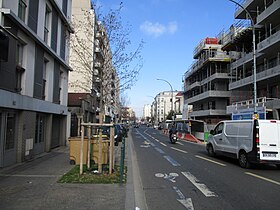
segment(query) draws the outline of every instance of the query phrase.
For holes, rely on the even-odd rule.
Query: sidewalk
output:
[[[60,147],[53,150],[49,153],[45,153],[41,156],[32,161],[23,163],[10,168],[0,169],[0,210],[11,209],[71,209],[75,210],[80,209],[111,210],[124,210],[125,207],[127,188],[131,188],[130,184],[65,184],[57,183],[57,181],[62,175],[70,170],[73,166],[69,164],[69,147]]]

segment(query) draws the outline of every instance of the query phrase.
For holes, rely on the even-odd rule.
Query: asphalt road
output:
[[[237,161],[223,157],[217,157],[213,158],[208,156],[204,145],[197,144],[185,141],[179,141],[175,144],[169,143],[168,137],[162,134],[162,132],[146,126],[140,126],[140,128],[131,128],[131,134],[141,179],[147,209],[216,209],[214,210],[223,209],[229,210],[234,209],[259,209],[280,209],[280,170],[273,166],[257,166],[252,169],[241,169]]]

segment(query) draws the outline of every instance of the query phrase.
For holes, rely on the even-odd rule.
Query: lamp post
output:
[[[157,80],[163,81],[169,84],[169,85],[171,89],[171,106],[172,116],[172,120],[174,120],[174,116],[173,105],[173,89],[171,84],[166,80],[157,78]]]
[[[253,46],[253,79],[254,93],[253,91],[254,97],[254,102],[253,100],[254,106],[254,119],[256,118],[257,112],[257,93],[256,76],[256,52],[255,35],[255,25],[252,17],[248,10],[245,8],[239,3],[233,0],[228,0],[234,3],[243,9],[247,14],[250,19],[252,28],[253,40],[252,42]]]

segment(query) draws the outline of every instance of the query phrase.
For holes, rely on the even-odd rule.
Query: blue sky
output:
[[[135,110],[136,116],[141,118],[144,104],[151,104],[155,96],[160,92],[170,90],[170,86],[165,82],[156,80],[156,78],[164,79],[170,82],[174,90],[183,90],[182,78],[185,73],[193,62],[193,51],[200,41],[207,37],[214,37],[220,33],[223,29],[227,30],[234,21],[235,4],[227,0],[140,0],[123,0],[124,8],[122,11],[122,19],[130,23],[132,31],[130,35],[132,43],[132,49],[138,45],[142,39],[145,43],[142,53],[144,64],[139,75],[137,83],[131,89],[126,91],[126,94],[129,98],[129,105]],[[121,2],[117,0],[98,0],[97,3],[101,5],[103,9],[115,8]]]

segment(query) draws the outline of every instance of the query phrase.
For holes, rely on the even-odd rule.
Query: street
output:
[[[274,165],[264,166],[256,166],[251,169],[244,169],[239,166],[237,161],[232,159],[218,156],[214,158],[208,156],[204,144],[197,144],[185,141],[179,141],[175,144],[171,144],[167,136],[163,135],[161,131],[143,125],[138,128],[131,128],[131,135],[136,155],[136,159],[139,169],[147,209],[232,209],[280,209],[279,195],[280,191],[280,171]]]

